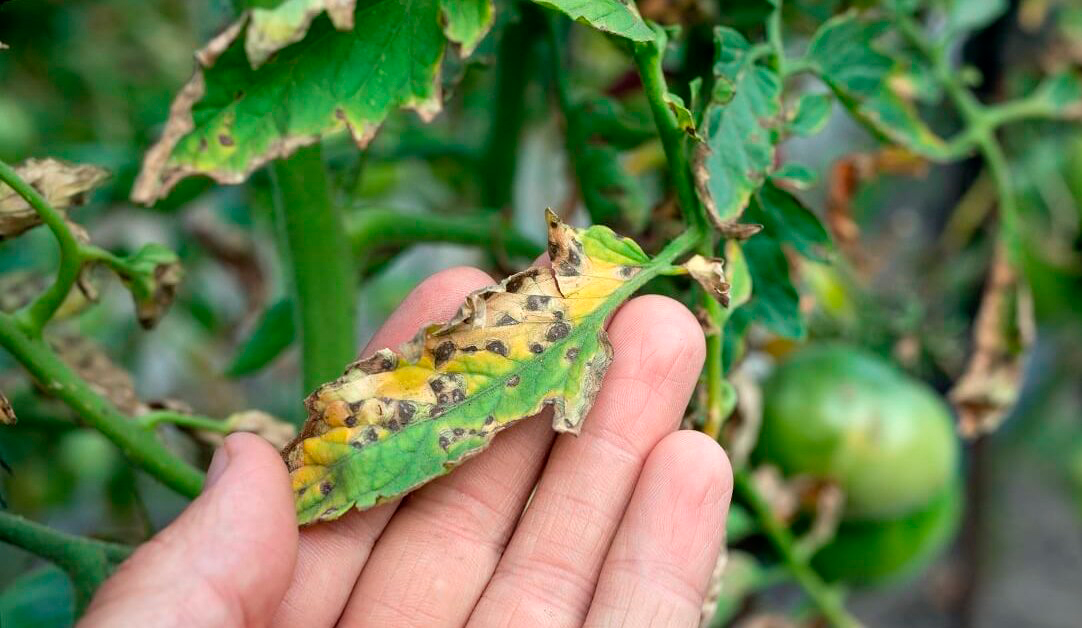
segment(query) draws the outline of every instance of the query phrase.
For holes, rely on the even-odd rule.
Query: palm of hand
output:
[[[582,625],[697,626],[703,597],[718,554],[731,486],[729,466],[718,445],[700,433],[676,431],[704,360],[702,333],[691,313],[672,300],[648,296],[634,299],[616,314],[609,329],[616,356],[580,437],[553,434],[546,417],[531,418],[501,434],[489,449],[457,470],[400,500],[297,531],[286,469],[272,448],[253,435],[233,435],[214,460],[205,492],[172,524],[144,546],[101,589],[83,621],[87,625],[274,625],[577,626]],[[449,318],[467,293],[492,281],[478,270],[454,269],[435,275],[416,289],[370,342],[367,351],[402,343],[423,323]]]

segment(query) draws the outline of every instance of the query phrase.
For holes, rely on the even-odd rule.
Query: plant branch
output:
[[[51,206],[39,192],[27,183],[5,162],[0,161],[0,179],[26,200],[52,232],[58,243],[60,254],[60,264],[56,279],[39,297],[16,314],[18,322],[23,329],[34,335],[40,335],[42,328],[61,306],[77,280],[83,264],[79,241],[71,230],[63,214]]]
[[[686,152],[686,134],[680,127],[667,101],[668,90],[662,65],[663,52],[668,41],[665,33],[659,26],[651,25],[655,33],[655,40],[633,44],[633,55],[666,157],[670,174],[686,224],[702,233],[706,233],[706,213],[696,193],[690,164]]]
[[[841,602],[839,593],[824,583],[798,551],[796,542],[789,530],[775,517],[768,504],[755,487],[747,471],[740,470],[734,474],[734,488],[736,495],[742,499],[756,518],[763,533],[778,553],[794,579],[802,588],[826,620],[833,626],[848,628],[861,626],[859,621],[848,613]]]
[[[70,407],[90,426],[102,433],[118,446],[133,463],[182,495],[193,498],[201,492],[203,480],[202,473],[176,456],[157,440],[153,434],[119,411],[108,401],[97,393],[66,364],[62,361],[44,339],[29,334],[17,324],[13,316],[0,313],[0,343],[38,382],[44,390]]]
[[[378,247],[398,246],[428,242],[451,243],[502,249],[511,256],[529,258],[535,257],[543,252],[544,247],[516,230],[509,229],[497,211],[474,211],[457,214],[411,213],[386,208],[366,208],[348,214],[345,218],[346,228],[355,258],[362,259]]]
[[[306,394],[325,382],[337,377],[356,355],[354,299],[357,277],[343,216],[331,198],[320,148],[317,144],[301,149],[288,159],[275,161],[271,169],[275,192],[276,216],[282,236],[282,256],[291,276],[291,283],[302,350],[303,389]]]
[[[86,606],[97,587],[111,574],[113,567],[129,556],[132,549],[126,546],[67,534],[7,512],[0,512],[0,541],[16,546],[52,562],[67,572],[72,581],[76,594],[76,613],[80,612]]]
[[[774,7],[770,13],[766,24],[767,38],[773,54],[774,64],[774,68],[778,75],[783,77],[787,75],[788,71],[784,45],[782,26],[782,6],[783,0],[774,0]]]
[[[226,422],[219,419],[170,411],[163,410],[146,413],[136,419],[139,424],[148,429],[152,429],[163,422],[183,427],[221,433],[229,433],[230,429]]]

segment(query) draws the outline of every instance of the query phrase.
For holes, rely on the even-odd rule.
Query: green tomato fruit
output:
[[[878,357],[849,346],[823,345],[801,350],[779,366],[764,387],[763,424],[755,455],[760,461],[775,464],[786,474],[808,474],[838,483],[846,495],[845,518],[850,519],[893,519],[919,509],[953,483],[959,458],[959,446],[949,410],[939,396],[921,382],[911,378]]]
[[[961,517],[963,498],[961,483],[955,482],[923,508],[901,518],[882,521],[848,521],[841,524],[834,539],[815,554],[812,565],[827,580],[843,580],[855,586],[875,585],[902,579],[918,572],[929,564],[955,536]]]

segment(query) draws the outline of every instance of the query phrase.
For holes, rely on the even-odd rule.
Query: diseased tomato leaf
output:
[[[450,322],[429,325],[396,351],[384,349],[349,366],[342,377],[319,388],[305,401],[310,416],[297,439],[285,448],[300,524],[335,519],[352,508],[365,509],[408,492],[439,476],[485,448],[497,432],[549,406],[553,407],[553,426],[557,431],[577,433],[594,400],[613,355],[603,326],[617,306],[648,280],[670,266],[664,254],[652,261],[634,241],[619,237],[602,225],[579,230],[565,225],[550,211],[548,215],[550,266],[534,267],[511,276],[498,285],[472,293]]]
[[[712,221],[725,237],[747,238],[757,230],[738,222],[753,192],[761,185],[775,165],[775,153],[782,123],[781,82],[775,71],[754,61],[749,42],[739,33],[727,27],[719,27],[716,32],[717,59],[713,70],[718,83],[727,88],[714,90],[714,95],[705,112],[702,132],[707,142],[697,145],[694,172],[698,191]]]
[[[36,190],[56,209],[62,210],[85,203],[89,193],[108,177],[108,172],[94,165],[78,165],[51,158],[39,159],[28,159],[16,166],[15,170],[19,177]],[[32,228],[42,224],[38,213],[10,186],[0,183],[0,240],[17,236]]]
[[[7,425],[12,425],[16,423],[16,416],[10,402],[2,392],[0,392],[0,424]]]
[[[259,166],[333,134],[348,131],[358,146],[365,147],[389,113],[402,108],[415,110],[425,121],[434,117],[442,108],[440,66],[450,36],[467,53],[492,23],[481,11],[465,11],[465,4],[448,11],[449,0],[361,0],[351,16],[358,28],[344,32],[347,0],[290,0],[272,9],[247,13],[196,54],[200,68],[175,98],[161,139],[147,153],[131,197],[138,202],[151,203],[165,195],[182,178],[202,174],[222,183],[240,183]],[[319,15],[325,9],[331,18]]]

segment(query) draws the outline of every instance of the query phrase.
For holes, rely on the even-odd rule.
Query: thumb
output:
[[[258,625],[268,623],[290,583],[299,538],[287,470],[274,448],[254,434],[238,433],[229,436],[214,456],[203,493],[178,518],[125,561],[114,575],[100,588],[82,621],[83,626],[131,626],[168,625],[189,626]]]

